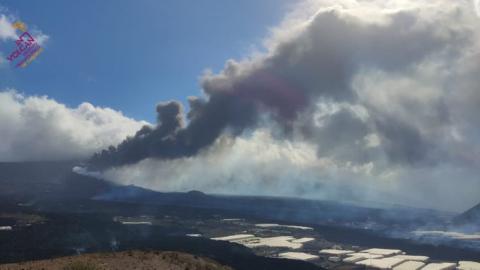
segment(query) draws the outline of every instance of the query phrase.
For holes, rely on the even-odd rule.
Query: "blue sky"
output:
[[[153,121],[155,117],[154,106],[157,102],[174,99],[185,102],[188,95],[199,95],[198,78],[207,67],[219,72],[228,58],[241,58],[249,53],[253,46],[261,45],[262,38],[268,33],[268,28],[277,25],[293,2],[288,0],[197,1],[175,0],[156,1],[150,0],[135,1],[119,0],[91,1],[28,1],[8,0],[2,2],[2,6],[29,26],[37,28],[50,37],[42,54],[31,65],[24,69],[5,68],[0,74],[0,89],[13,88],[25,94],[46,95],[73,108],[85,100],[97,106],[105,106],[120,110],[129,117]]]

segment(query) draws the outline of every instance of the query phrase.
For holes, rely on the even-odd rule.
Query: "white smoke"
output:
[[[473,0],[474,3],[474,7],[476,12],[479,17],[480,17],[480,0]]]

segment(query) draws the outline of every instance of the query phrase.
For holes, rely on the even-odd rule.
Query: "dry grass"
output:
[[[157,269],[180,270],[232,270],[232,268],[220,264],[210,259],[185,253],[178,252],[158,251],[123,251],[125,252],[88,254],[60,258],[48,260],[25,262],[13,264],[0,265],[0,270],[94,270],[150,270]]]
[[[74,261],[76,262],[73,262],[64,267],[63,266],[63,270],[100,270],[95,264],[88,262]]]

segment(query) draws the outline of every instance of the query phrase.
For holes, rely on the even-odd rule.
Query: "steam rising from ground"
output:
[[[468,174],[454,172],[454,168],[422,168],[406,170],[401,168],[393,168],[389,170],[377,170],[373,162],[362,164],[356,164],[349,161],[341,161],[328,157],[317,157],[314,145],[303,142],[294,142],[274,139],[268,130],[257,130],[253,134],[235,138],[223,136],[211,147],[202,151],[196,156],[165,160],[147,159],[135,164],[111,168],[103,172],[103,178],[120,184],[140,186],[159,191],[178,191],[201,190],[207,192],[225,194],[239,194],[281,196],[296,196],[315,199],[374,201],[452,210],[463,210],[478,200],[477,192],[478,182]],[[459,194],[471,200],[460,199]]]
[[[211,192],[227,194],[292,195],[293,193],[306,196],[318,196],[321,191],[325,197],[333,187],[341,185],[351,177],[354,171],[368,173],[371,168],[370,166],[354,166],[350,164],[335,164],[332,160],[324,159],[318,159],[313,146],[306,143],[274,140],[267,130],[257,130],[248,138],[234,138],[227,136],[223,136],[211,147],[192,157],[160,161],[153,159],[147,159],[137,164],[115,168],[106,171],[105,176],[123,184],[138,184],[154,189],[160,189],[166,191],[187,191],[191,189],[207,190]],[[326,186],[317,178],[321,176],[327,180],[333,178],[328,174],[336,174],[335,179]]]

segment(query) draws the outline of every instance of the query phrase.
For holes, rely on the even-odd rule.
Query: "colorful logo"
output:
[[[44,50],[38,43],[32,35],[27,31],[27,27],[23,22],[17,21],[12,26],[16,29],[22,32],[22,33],[15,42],[16,48],[7,58],[8,61],[12,63],[17,67],[21,67],[23,68],[29,65],[33,60],[37,58],[39,54]]]

